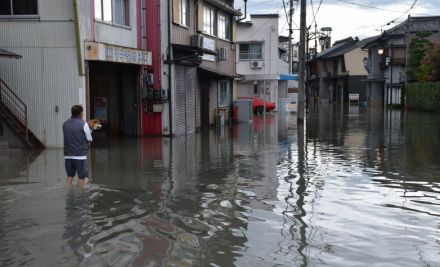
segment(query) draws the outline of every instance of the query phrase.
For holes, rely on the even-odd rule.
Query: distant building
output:
[[[255,96],[264,100],[277,103],[279,96],[286,97],[287,93],[287,80],[289,79],[288,56],[284,42],[280,42],[280,38],[278,34],[278,26],[279,14],[250,14],[250,21],[237,23],[237,47],[236,56],[237,74],[242,75],[243,79],[237,82],[237,97],[250,96]],[[280,75],[285,73],[286,76]]]
[[[362,81],[366,79],[367,73],[363,64],[363,59],[367,56],[367,52],[362,50],[362,46],[369,42],[370,38],[362,40],[350,37],[345,39],[335,42],[333,46],[325,50],[317,55],[317,72],[311,75],[319,75],[310,77],[319,81],[319,85],[309,80],[309,86],[308,91],[314,91],[313,86],[318,86],[315,92],[319,92],[319,97],[322,103],[336,103],[340,104],[347,103],[350,95],[359,95],[359,101],[364,101],[367,99],[366,94],[366,86]]]
[[[364,60],[365,67],[368,71],[368,76],[366,80],[367,88],[367,97],[370,104],[377,106],[391,104],[401,104],[401,87],[405,84],[406,74],[406,60],[409,51],[406,51],[408,40],[412,40],[419,33],[430,33],[429,40],[440,43],[440,16],[429,16],[425,17],[413,17],[388,30],[384,31],[379,37],[371,39],[362,48],[368,51],[368,56]]]

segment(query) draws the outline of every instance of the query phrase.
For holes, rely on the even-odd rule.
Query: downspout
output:
[[[172,136],[173,134],[173,130],[172,132],[173,127],[172,114],[172,85],[171,70],[172,72],[171,63],[171,51],[172,53],[171,44],[171,11],[170,4],[171,0],[168,0],[167,3],[168,27],[168,53],[167,57],[168,67],[168,86],[169,94],[168,92],[169,110],[169,135]]]
[[[244,17],[237,20],[239,22],[245,19],[246,19],[247,15],[247,0],[243,0],[245,4],[244,9]]]
[[[73,0],[73,1],[74,21],[76,42],[77,58],[78,72],[80,76],[85,76],[82,59],[81,43],[80,38],[79,22],[78,15],[78,7],[77,0]]]

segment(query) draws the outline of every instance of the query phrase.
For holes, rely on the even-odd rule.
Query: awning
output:
[[[212,55],[217,55],[218,53],[214,51],[212,51],[208,49],[202,48],[195,46],[180,44],[172,44],[172,47],[181,50],[185,50],[189,51],[194,52],[204,53]]]
[[[9,58],[14,58],[19,59],[23,57],[20,55],[0,48],[0,57]]]
[[[232,74],[227,73],[219,71],[219,70],[207,67],[203,67],[199,66],[198,69],[202,72],[206,73],[207,76],[205,77],[224,78],[237,78],[241,77],[240,75]]]
[[[279,80],[285,81],[288,80],[293,80],[298,81],[298,75],[296,74],[280,74],[279,76]]]

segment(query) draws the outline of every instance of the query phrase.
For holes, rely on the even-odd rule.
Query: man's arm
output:
[[[88,123],[84,123],[84,130],[85,136],[88,142],[92,142],[93,141],[90,128],[88,125]]]

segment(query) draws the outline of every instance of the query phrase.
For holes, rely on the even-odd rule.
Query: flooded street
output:
[[[298,127],[295,116],[281,114],[255,118],[254,125],[240,124],[222,131],[215,130],[186,137],[130,139],[108,142],[97,141],[92,146],[90,168],[93,183],[82,189],[65,186],[63,151],[59,149],[47,149],[37,156],[18,151],[0,152],[0,266],[305,266],[440,266],[440,116],[426,113],[387,111],[352,107],[346,111],[329,109],[311,110],[304,126]]]

